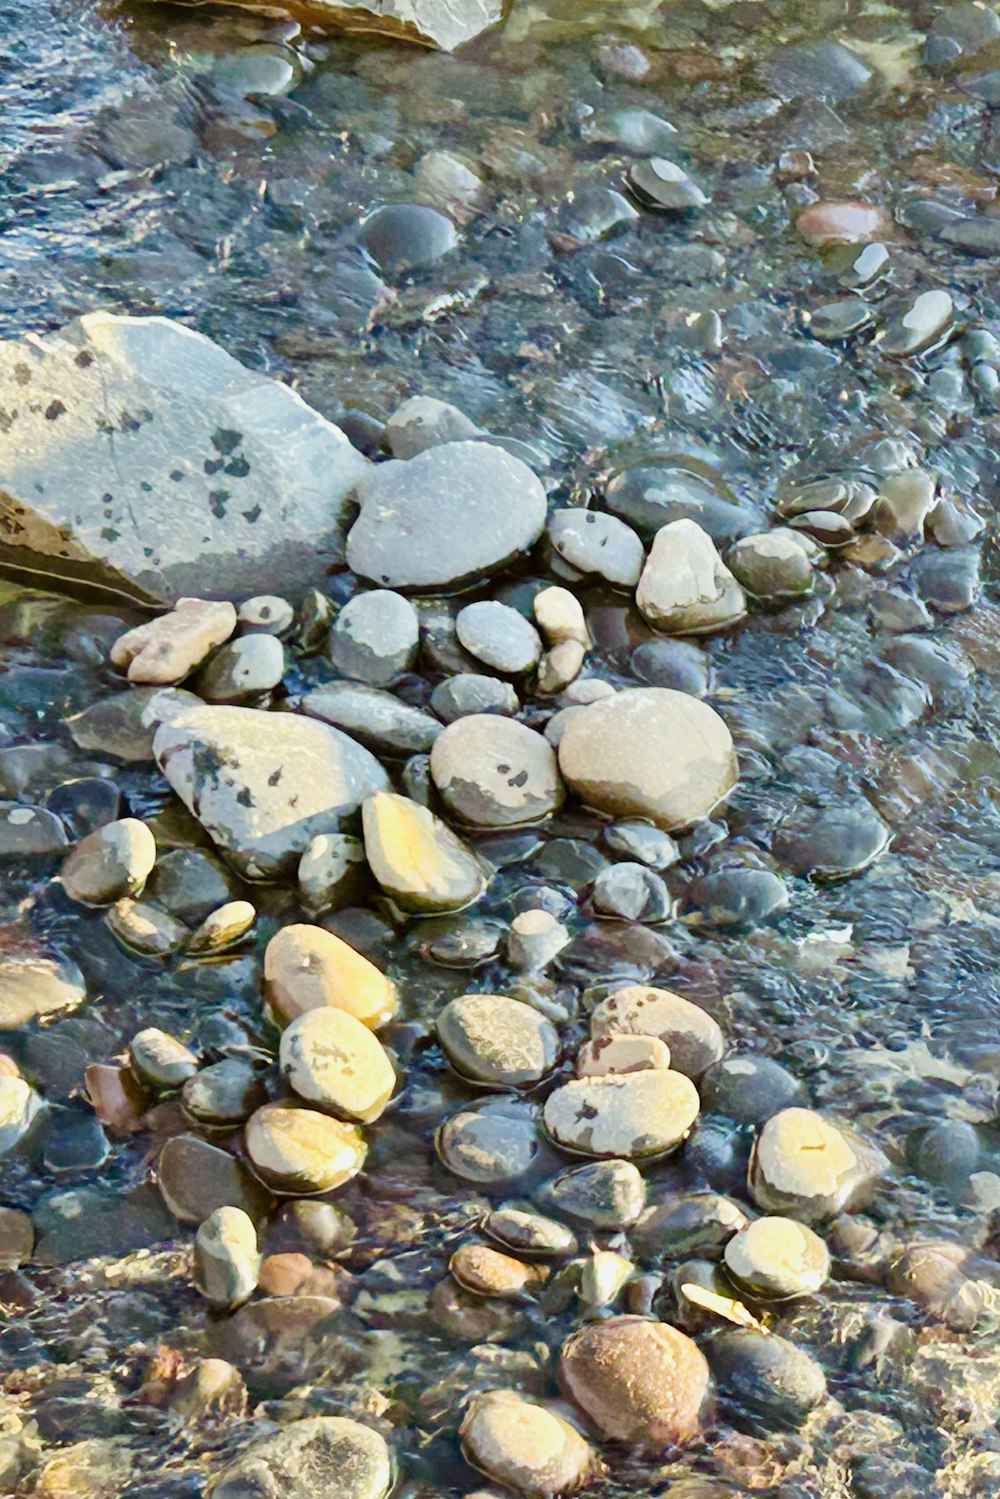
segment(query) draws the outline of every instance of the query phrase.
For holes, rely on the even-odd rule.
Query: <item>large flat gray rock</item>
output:
[[[0,343],[0,567],[61,579],[154,603],[169,603],[184,595],[234,599],[275,590],[293,599],[322,578],[334,556],[342,556],[348,496],[369,466],[340,429],[319,415],[288,387],[248,370],[212,341],[170,320],[91,313],[56,333]]]
[[[372,753],[336,728],[297,715],[226,706],[204,706],[181,711],[155,732],[154,755],[169,783],[237,870],[250,879],[273,879],[289,872],[316,834],[335,832],[359,810],[362,802],[374,792],[389,789],[388,777]]]

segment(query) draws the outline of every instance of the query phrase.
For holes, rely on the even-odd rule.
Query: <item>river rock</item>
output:
[[[517,1000],[494,994],[468,994],[451,1000],[438,1015],[436,1025],[439,1040],[449,1059],[458,1072],[478,1082],[508,1087],[526,1086],[536,1083],[553,1070],[559,1055],[559,1036],[551,1022],[532,1006]]]
[[[474,657],[494,670],[509,675],[521,675],[530,671],[537,665],[541,655],[541,641],[533,625],[516,610],[495,600],[485,600],[465,606],[457,615],[455,625],[460,644]]]
[[[22,951],[14,947],[0,956],[0,1032],[16,1030],[33,1019],[76,1006],[86,997],[86,984],[82,973],[76,964],[61,955],[49,955],[31,948]]]
[[[751,1196],[759,1207],[773,1212],[790,1214],[811,1223],[853,1207],[888,1167],[883,1153],[850,1127],[808,1109],[790,1106],[775,1115],[761,1128],[750,1163],[749,1182]]]
[[[387,1053],[369,1029],[345,1010],[325,1006],[310,1010],[294,1019],[281,1035],[279,1054],[281,1071],[292,1090],[306,1102],[351,1120],[369,1123],[381,1115],[395,1088],[396,1076]]]
[[[779,601],[805,596],[813,590],[814,574],[812,561],[801,533],[787,528],[777,528],[769,532],[757,533],[738,540],[727,554],[726,562],[737,580],[749,594],[762,599]]]
[[[188,953],[193,954],[217,953],[235,945],[248,933],[256,918],[256,909],[249,901],[238,900],[225,903],[209,914],[193,933],[188,944]]]
[[[255,1442],[223,1468],[206,1491],[209,1499],[270,1499],[279,1495],[284,1499],[384,1499],[392,1483],[392,1463],[389,1449],[379,1433],[357,1421],[341,1417],[323,1416],[293,1420],[272,1435]]]
[[[656,1036],[669,1047],[672,1067],[694,1080],[722,1056],[725,1044],[721,1029],[715,1019],[703,1009],[671,991],[661,988],[633,985],[616,991],[598,1004],[591,1016],[591,1030],[593,1038],[620,1035]]]
[[[183,711],[157,730],[154,741],[155,756],[167,780],[233,865],[248,878],[273,878],[295,865],[298,857],[318,833],[339,831],[343,820],[357,812],[365,796],[388,785],[384,770],[366,749],[335,728],[291,714],[267,713],[250,708],[209,706]]]
[[[310,924],[295,924],[282,928],[269,942],[264,953],[264,974],[269,1012],[280,1026],[302,1014],[322,1006],[332,1006],[346,1011],[371,1029],[376,1029],[392,1017],[398,1005],[397,987],[369,960],[332,932]]]
[[[761,1419],[768,1426],[784,1429],[797,1427],[826,1399],[827,1387],[823,1369],[811,1355],[783,1337],[754,1328],[731,1328],[714,1335],[706,1345],[708,1360],[714,1377],[723,1394],[735,1402],[750,1419],[750,1428],[756,1433]]]
[[[536,623],[549,646],[556,646],[571,642],[578,644],[585,650],[590,646],[590,639],[583,608],[574,594],[565,588],[554,585],[542,589],[533,597],[532,608]]]
[[[165,1204],[174,1217],[185,1223],[201,1223],[221,1206],[240,1207],[254,1221],[260,1220],[272,1202],[270,1194],[250,1172],[244,1162],[193,1134],[173,1136],[164,1144],[156,1163],[157,1182]]]
[[[533,1499],[547,1499],[551,1495],[569,1493],[585,1484],[599,1466],[596,1454],[581,1434],[563,1417],[511,1390],[491,1390],[475,1394],[468,1406],[459,1431],[464,1452],[470,1464],[491,1479]]]
[[[636,1222],[643,1210],[646,1199],[645,1182],[637,1167],[630,1161],[618,1159],[598,1161],[570,1169],[546,1183],[539,1195],[539,1202],[549,1208],[597,1230],[621,1230]]]
[[[264,633],[251,633],[224,645],[207,663],[198,675],[195,684],[198,696],[210,703],[251,703],[269,693],[281,683],[286,667],[284,647],[275,635]]]
[[[252,1115],[245,1128],[245,1141],[248,1158],[256,1174],[273,1192],[295,1196],[331,1191],[357,1174],[363,1164],[366,1152],[360,1129],[313,1110],[280,1103],[265,1104]]]
[[[564,795],[554,751],[544,736],[518,722],[493,714],[478,714],[459,718],[442,732],[432,746],[430,764],[432,778],[448,810],[461,822],[490,829],[543,820],[560,806]]]
[[[181,1090],[181,1100],[185,1115],[197,1123],[209,1125],[234,1127],[242,1123],[258,1107],[267,1101],[267,1093],[262,1080],[250,1061],[243,1057],[227,1056],[203,1068],[185,1082]]]
[[[751,1294],[766,1299],[785,1300],[815,1294],[827,1280],[830,1270],[830,1257],[825,1242],[806,1225],[782,1216],[764,1216],[750,1223],[727,1242],[724,1253],[726,1268],[739,1286]]]
[[[211,340],[167,318],[87,313],[58,332],[0,344],[0,405],[14,415],[0,435],[0,496],[18,514],[18,529],[8,531],[0,555],[10,563],[49,575],[79,578],[112,592],[159,604],[194,595],[234,598],[268,590],[299,598],[309,584],[321,581],[340,548],[348,496],[369,466],[340,429],[311,409],[288,385],[249,371]]]
[[[391,692],[353,682],[334,682],[305,694],[301,701],[302,710],[310,716],[331,724],[376,753],[388,757],[406,756],[428,751],[441,731],[441,723],[431,714],[398,698]]]
[[[666,1070],[670,1068],[670,1050],[659,1037],[628,1035],[605,1035],[584,1043],[577,1052],[575,1069],[579,1077],[598,1077],[653,1069]]]
[[[404,460],[414,457],[430,448],[449,442],[478,439],[481,431],[465,414],[452,404],[430,396],[416,396],[403,401],[386,423],[386,438],[394,458]],[[428,153],[418,165],[416,179],[418,189],[427,188],[422,194],[424,201],[446,213],[450,212],[448,203],[433,202],[435,162],[441,158],[457,167],[461,165],[443,153]],[[478,183],[470,171],[469,178]]]
[[[43,1107],[42,1099],[23,1078],[0,1073],[0,1158],[10,1154],[30,1131]]]
[[[461,1180],[473,1183],[484,1189],[505,1187],[518,1181],[530,1171],[538,1155],[539,1147],[536,1111],[518,1098],[500,1096],[489,1100],[477,1107],[466,1107],[449,1117],[439,1129],[436,1139],[437,1152],[443,1165]]]
[[[711,1064],[700,1079],[699,1086],[705,1111],[722,1114],[740,1123],[761,1124],[780,1110],[800,1102],[805,1092],[802,1083],[771,1057],[738,1052]]]
[[[471,850],[433,813],[408,798],[388,792],[380,792],[366,800],[362,809],[366,857],[377,883],[403,910],[419,913],[438,913],[458,911],[471,903],[485,890],[484,871]]]
[[[156,845],[153,835],[146,823],[134,818],[126,818],[105,825],[81,840],[65,858],[60,873],[62,884],[72,899],[93,905],[111,904],[126,896],[133,896],[141,891],[155,863]]]
[[[673,1070],[649,1069],[632,1073],[583,1078],[565,1083],[550,1094],[544,1106],[544,1122],[552,1138],[567,1150],[598,1157],[636,1159],[663,1154],[682,1142],[697,1117],[700,1106],[697,1091],[689,1078]]]
[[[478,578],[489,577],[533,545],[544,527],[546,507],[545,493],[538,479],[524,463],[491,444],[464,441],[436,446],[407,461],[394,460],[374,467],[356,487],[361,512],[348,537],[348,562],[357,574],[387,588],[413,592],[454,588]]]
[[[694,1341],[670,1325],[636,1316],[624,1316],[593,1323],[572,1335],[562,1347],[559,1366],[560,1380],[570,1397],[580,1406],[606,1438],[658,1451],[697,1434],[709,1387],[709,1366]]]
[[[218,646],[228,640],[236,628],[236,609],[228,602],[215,603],[195,598],[180,598],[171,611],[125,633],[114,642],[110,654],[112,664],[127,674],[129,681],[139,684],[172,685],[182,681]]]
[[[417,614],[412,604],[400,594],[384,589],[378,589],[356,595],[348,601],[338,615],[330,632],[330,658],[341,675],[375,686],[385,685],[413,665],[417,654],[419,633]]]
[[[656,534],[636,590],[636,602],[641,613],[655,627],[670,633],[689,635],[712,633],[732,625],[746,614],[746,601],[743,590],[721,558],[712,539],[694,520],[680,519],[663,526]]]
[[[495,677],[469,672],[449,677],[435,687],[431,695],[430,707],[447,725],[461,718],[479,714],[496,713],[511,716],[517,713],[520,705],[516,691],[510,683]]]
[[[311,840],[298,865],[297,876],[300,897],[307,914],[314,915],[349,904],[364,888],[367,872],[364,844],[360,839],[341,834],[320,834]]]
[[[729,729],[714,709],[687,694],[667,688],[631,688],[582,708],[566,726],[559,741],[559,767],[572,790],[588,805],[610,816],[647,818],[666,831],[685,828],[710,814],[737,784],[738,766]]]
[[[615,587],[630,590],[635,587],[643,567],[644,551],[641,539],[625,522],[607,513],[577,508],[555,510],[548,523],[548,536],[553,548],[578,574],[599,576]]]
[[[496,1209],[490,1213],[483,1226],[486,1233],[503,1244],[523,1254],[543,1257],[574,1255],[578,1247],[576,1238],[566,1226],[536,1212],[528,1205],[521,1206],[513,1203]]]
[[[194,1278],[197,1288],[213,1307],[219,1310],[231,1310],[248,1300],[256,1288],[260,1262],[255,1224],[246,1213],[235,1207],[220,1207],[202,1223],[195,1238],[194,1259]]]
[[[28,1214],[13,1208],[0,1206],[0,1269],[15,1269],[30,1258],[35,1242],[35,1232],[32,1220]]]
[[[157,1092],[177,1089],[197,1073],[198,1061],[194,1053],[175,1037],[157,1027],[149,1027],[135,1034],[129,1045],[129,1050],[132,1068],[143,1083]]]

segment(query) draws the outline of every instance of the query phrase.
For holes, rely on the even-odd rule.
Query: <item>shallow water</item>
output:
[[[704,485],[748,511],[742,530],[765,529],[784,476],[874,476],[918,462],[985,520],[979,586],[966,608],[936,612],[925,636],[945,651],[941,673],[893,655],[895,637],[872,622],[888,590],[922,588],[919,558],[882,566],[833,559],[811,599],[754,613],[735,632],[709,641],[711,698],[733,728],[743,779],[718,828],[719,844],[696,830],[668,876],[673,895],[726,861],[757,860],[789,881],[789,910],[748,930],[678,920],[650,930],[593,918],[586,888],[603,858],[599,822],[579,810],[480,846],[502,869],[475,914],[393,926],[382,906],[336,918],[347,936],[390,969],[406,995],[401,1019],[385,1034],[405,1067],[406,1087],[394,1109],[371,1130],[367,1172],[339,1196],[358,1238],[336,1258],[354,1274],[353,1307],[334,1344],[272,1374],[245,1358],[251,1408],[282,1419],[313,1412],[359,1414],[391,1431],[406,1494],[461,1494],[478,1487],[454,1431],[469,1391],[495,1384],[555,1394],[552,1358],[580,1311],[530,1306],[510,1339],[470,1347],[443,1334],[427,1304],[450,1255],[486,1202],[444,1172],[432,1133],[453,1109],[476,1095],[450,1072],[429,1024],[445,1000],[469,987],[503,993],[513,980],[491,955],[471,974],[437,960],[473,918],[504,927],[526,887],[556,886],[574,939],[550,974],[566,1041],[581,1039],[592,1003],[617,982],[662,980],[718,1014],[731,1046],[778,1057],[806,1086],[812,1106],[846,1119],[878,1141],[893,1164],[891,1176],[861,1213],[872,1246],[836,1255],[836,1277],[820,1296],[772,1311],[772,1325],[824,1366],[831,1400],[800,1431],[776,1433],[723,1400],[703,1438],[653,1464],[622,1457],[605,1491],[677,1498],[840,1499],[842,1495],[991,1496],[999,1491],[1000,1302],[996,1300],[996,1212],[1000,1211],[998,397],[968,329],[999,335],[999,159],[990,109],[969,82],[1000,65],[1000,39],[963,50],[926,46],[953,33],[932,5],[515,1],[506,25],[452,58],[388,40],[302,32],[293,23],[218,9],[0,2],[0,328],[5,338],[93,309],[168,314],[215,338],[247,364],[293,384],[321,412],[376,449],[382,424],[403,398],[424,392],[452,402],[488,430],[520,439],[557,505],[597,498],[612,474],[658,462],[687,497]],[[252,1433],[239,1415],[180,1417],[152,1392],[153,1361],[217,1353],[241,1364],[190,1285],[190,1230],[176,1227],[149,1181],[158,1143],[184,1126],[165,1101],[142,1129],[104,1141],[80,1096],[85,1063],[107,1061],[143,1026],[160,1025],[213,1056],[273,1041],[260,1027],[260,951],[276,927],[302,918],[293,888],[254,889],[259,918],[252,942],[217,962],[158,963],[131,954],[36,867],[5,862],[1,899],[5,945],[23,939],[80,965],[87,1001],[72,1012],[11,1030],[5,1047],[55,1110],[51,1128],[34,1151],[0,1165],[0,1200],[34,1215],[37,1258],[3,1283],[0,1491],[176,1499],[201,1494],[207,1476]],[[132,814],[152,818],[163,849],[199,837],[152,766],[82,753],[65,720],[119,687],[107,646],[128,622],[108,610],[10,587],[0,608],[0,790],[39,804],[55,788],[86,774],[115,782]],[[363,253],[359,223],[379,204],[409,201],[416,162],[429,150],[449,151],[485,181],[484,209],[461,228],[457,248],[421,270],[382,275]],[[889,274],[862,292],[873,326],[846,340],[814,338],[816,309],[850,292],[840,269],[809,246],[793,221],[812,199],[855,199],[882,205]],[[668,155],[684,164],[712,202],[690,216],[643,212],[603,235],[586,188],[621,187],[635,152],[598,136],[616,110],[647,108],[677,130]],[[835,884],[803,877],[774,854],[775,829],[801,806],[874,806],[893,837],[872,867]],[[890,1292],[878,1265],[921,1236],[982,1250],[975,1276],[989,1289],[973,1332],[953,1328]],[[741,1195],[751,1131],[702,1119],[702,1142],[648,1172],[650,1201],[693,1187]],[[635,685],[634,649],[654,636],[625,593],[581,588],[595,647],[586,671]],[[888,358],[874,335],[909,292],[947,288],[955,302],[954,326],[938,348],[912,360]],[[917,1159],[929,1125],[974,1125],[978,1156],[947,1167]],[[287,65],[295,84],[279,96],[241,97],[249,47]],[[957,223],[997,226],[996,246],[984,257],[943,236]],[[286,680],[289,692],[333,675],[325,656],[303,657]],[[16,746],[54,746],[22,768]],[[493,591],[519,603],[517,578]],[[548,1153],[539,1179],[567,1163]]]

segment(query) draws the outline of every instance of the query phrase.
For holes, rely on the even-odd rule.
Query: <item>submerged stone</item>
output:
[[[251,1496],[280,1496],[284,1499],[384,1499],[392,1482],[392,1463],[389,1449],[380,1434],[362,1423],[342,1417],[320,1416],[291,1421],[271,1435],[255,1442],[224,1467],[207,1489],[209,1499],[247,1499]]]

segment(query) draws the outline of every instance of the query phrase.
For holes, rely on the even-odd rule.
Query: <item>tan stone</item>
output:
[[[705,1358],[691,1339],[672,1326],[640,1317],[626,1316],[593,1323],[571,1336],[563,1346],[560,1361],[560,1377],[565,1389],[607,1438],[658,1450],[696,1435],[709,1385],[709,1370]]]
[[[215,602],[182,597],[171,611],[127,632],[116,640],[111,649],[111,661],[119,670],[126,671],[129,681],[139,684],[171,685],[181,682],[203,662],[213,649],[227,641],[235,631],[237,620],[236,610],[230,602]]]
[[[338,937],[322,928],[308,924],[294,924],[281,929],[268,943],[264,957],[264,974],[268,1007],[275,1021],[281,1026],[309,1010],[326,1005],[341,1009],[375,1030],[391,1018],[398,1006],[398,994],[395,986],[375,965]]]

